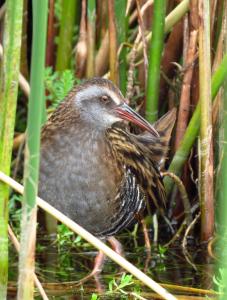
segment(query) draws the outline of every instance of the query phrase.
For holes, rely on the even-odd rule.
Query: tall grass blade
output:
[[[24,191],[22,217],[21,228],[21,246],[19,258],[19,276],[17,300],[33,299],[34,285],[33,281],[34,265],[34,258],[36,235],[36,200],[38,185],[39,163],[40,133],[42,114],[44,103],[44,81],[45,54],[46,36],[47,24],[48,0],[33,0],[33,37],[32,50],[31,81],[31,91],[29,99],[28,116],[27,135],[25,159],[24,180],[25,189]]]

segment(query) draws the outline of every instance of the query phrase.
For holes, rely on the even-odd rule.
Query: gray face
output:
[[[104,129],[110,127],[114,123],[122,120],[116,113],[115,108],[123,103],[124,99],[120,92],[117,94],[112,90],[104,86],[99,86],[94,84],[89,86],[84,89],[78,91],[75,96],[75,103],[80,112],[80,118],[87,122]]]

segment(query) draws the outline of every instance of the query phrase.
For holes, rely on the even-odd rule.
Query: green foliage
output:
[[[93,293],[91,297],[91,300],[99,300],[100,299],[97,294]]]
[[[73,232],[65,225],[63,224],[61,224],[57,226],[57,240],[59,247],[65,247],[63,246],[70,247],[75,247],[90,248],[91,246],[79,236],[78,236]]]
[[[132,275],[130,275],[123,273],[119,283],[114,279],[112,279],[109,283],[109,289],[106,293],[107,295],[119,293],[122,295],[121,299],[128,299],[129,294],[130,292],[125,290],[125,288],[127,288],[130,286],[134,285],[134,281],[132,279]],[[139,291],[137,286],[133,286],[133,290],[134,298]]]
[[[222,268],[220,268],[218,269],[219,273],[218,275],[214,275],[213,277],[213,281],[214,283],[217,287],[218,292],[220,293],[224,293],[224,290],[226,286],[225,285],[223,280],[224,276],[224,274],[225,270]]]
[[[109,292],[113,293],[119,291],[125,293],[123,290],[125,287],[129,287],[128,286],[133,284],[132,277],[132,275],[130,275],[123,273],[119,284],[114,280],[116,279],[112,279],[109,283]]]
[[[165,247],[159,244],[158,246],[158,250],[159,252],[160,258],[165,258],[166,257],[166,253],[168,249]]]
[[[21,220],[21,211],[22,199],[22,195],[13,194],[11,198],[10,199],[9,204],[9,208],[10,220],[18,222]],[[18,207],[19,205],[19,209]],[[19,226],[19,222],[18,225]],[[18,228],[19,231],[19,227]]]
[[[62,10],[62,0],[56,0],[54,6],[54,10],[56,19],[59,24],[61,22]]]
[[[62,72],[53,72],[52,67],[47,67],[45,73],[45,86],[49,94],[46,96],[46,100],[50,101],[52,105],[51,106],[52,108],[56,108],[60,103],[67,95],[74,85],[79,83],[79,80],[75,78],[74,73],[70,70],[66,70]]]

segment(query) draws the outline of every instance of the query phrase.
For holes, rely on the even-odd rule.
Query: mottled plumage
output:
[[[151,133],[145,132],[140,135],[133,135],[118,125],[124,107],[126,116],[128,120],[132,113],[127,106],[125,109],[124,99],[120,92],[110,81],[102,79],[93,79],[73,89],[66,99],[52,115],[42,131],[41,152],[41,161],[39,195],[76,222],[97,236],[110,236],[127,227],[135,220],[136,216],[145,209],[146,198],[156,208],[165,207],[165,193],[159,169],[162,160],[166,154],[170,136],[175,120],[175,111],[172,111],[154,125],[154,129],[149,127],[137,114],[135,121],[149,129]],[[155,133],[157,129],[160,136]]]

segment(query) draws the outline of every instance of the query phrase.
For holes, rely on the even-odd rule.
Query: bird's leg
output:
[[[114,236],[111,236],[107,238],[107,240],[110,244],[113,250],[118,254],[122,256],[124,256],[123,246],[122,245]],[[122,268],[121,267],[119,272],[120,274],[123,273],[124,269]]]
[[[95,258],[94,267],[92,271],[86,276],[79,281],[78,280],[78,285],[80,285],[84,283],[93,277],[94,277],[95,281],[96,281],[97,287],[101,285],[100,284],[98,276],[101,272],[102,271],[105,258],[105,254],[101,251],[100,250]],[[112,236],[110,237],[107,238],[107,239],[114,251],[121,255],[123,255],[123,248],[121,244],[117,239]],[[99,287],[98,290],[100,290]]]
[[[80,285],[84,283],[93,277],[97,283],[98,279],[98,276],[100,273],[102,271],[105,258],[105,254],[101,251],[99,251],[95,258],[94,265],[94,267],[92,271],[88,275],[81,279],[78,283],[78,285]]]
[[[148,272],[147,271],[149,264],[149,263],[151,259],[151,245],[148,232],[146,223],[144,218],[140,218],[142,219],[140,220],[143,230],[144,237],[145,241],[146,255],[146,259],[145,263],[144,272]]]
[[[150,253],[151,249],[151,245],[149,237],[148,231],[145,220],[143,217],[140,221],[142,226],[144,237],[145,243],[145,247],[147,252]]]
[[[124,256],[123,248],[121,243],[113,236],[108,237],[107,239],[111,246],[113,250],[117,253],[122,256]]]

